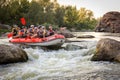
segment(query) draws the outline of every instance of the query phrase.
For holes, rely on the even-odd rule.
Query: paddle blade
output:
[[[26,21],[24,17],[20,19],[22,24],[22,25],[26,25]]]

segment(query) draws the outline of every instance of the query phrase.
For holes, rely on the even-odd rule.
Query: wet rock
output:
[[[67,50],[74,50],[83,49],[87,49],[87,47],[85,46],[80,46],[72,44],[67,44],[64,49]]]
[[[94,61],[116,61],[120,62],[120,42],[117,41],[112,39],[106,38],[105,39],[101,39],[98,43],[96,47],[96,49],[95,53],[92,58],[91,60]]]
[[[14,63],[19,62],[24,62],[28,60],[28,57],[25,51],[22,49],[16,46],[12,45],[6,45],[0,44],[0,64]]]
[[[120,12],[109,12],[105,14],[104,14],[102,18],[96,27],[95,31],[100,32],[109,32],[116,33],[120,33]]]
[[[94,36],[90,35],[79,35],[81,36],[77,36],[77,38],[96,38]]]
[[[0,29],[5,29],[10,30],[11,28],[11,26],[3,24],[0,24]]]
[[[71,38],[76,37],[72,34],[73,33],[68,30],[61,30],[56,32],[59,34],[61,34],[65,36],[65,38]]]
[[[7,37],[7,35],[11,32],[8,32],[1,34],[1,37]]]

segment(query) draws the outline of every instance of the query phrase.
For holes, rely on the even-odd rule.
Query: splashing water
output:
[[[113,65],[112,63],[106,62],[94,62],[90,61],[91,58],[93,54],[92,53],[95,48],[97,41],[86,41],[84,42],[76,42],[72,44],[84,45],[82,46],[87,46],[87,49],[83,49],[71,51],[67,51],[63,49],[62,49],[55,51],[49,51],[47,52],[41,49],[36,47],[35,49],[29,48],[23,49],[27,52],[29,59],[29,61],[24,63],[17,63],[5,65],[0,66],[0,80],[4,79],[7,80],[31,80],[44,79],[48,77],[49,80],[49,77],[67,77],[77,75],[84,73],[86,73],[96,71],[101,69],[102,70],[106,69],[108,70],[112,68],[106,67],[106,65]],[[1,39],[0,41],[4,41],[2,43],[6,40]]]

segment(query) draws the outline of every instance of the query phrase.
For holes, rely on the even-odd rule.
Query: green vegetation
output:
[[[83,29],[86,30],[91,29],[92,31],[96,25],[97,21],[98,20],[94,18],[94,15],[92,11],[85,8],[81,8],[80,10],[77,10],[75,6],[74,7],[70,6],[59,6],[61,5],[57,3],[57,0],[54,0],[54,2],[52,2],[49,0],[33,0],[30,2],[27,0],[1,0],[0,3],[1,4],[0,7],[0,23],[12,25],[14,24],[18,24],[20,26],[22,25],[20,21],[20,18],[24,17],[26,19],[27,25],[33,24],[37,25],[42,24],[48,25],[49,24],[55,25],[56,28],[61,27],[67,27],[68,29],[83,30]]]

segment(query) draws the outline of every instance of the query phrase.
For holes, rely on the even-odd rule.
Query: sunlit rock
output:
[[[117,41],[112,39],[106,38],[105,39],[101,39],[98,43],[96,47],[96,51],[94,55],[91,60],[94,61],[116,61],[120,62],[120,42]]]
[[[81,35],[77,36],[77,38],[96,38],[94,36],[90,35]]]
[[[0,44],[0,64],[14,63],[19,62],[24,62],[28,60],[28,57],[25,51],[22,49],[16,46],[10,45],[6,45]]]
[[[109,32],[116,33],[120,33],[120,12],[109,12],[105,14],[104,15],[101,19],[96,27],[95,31],[100,32]]]

